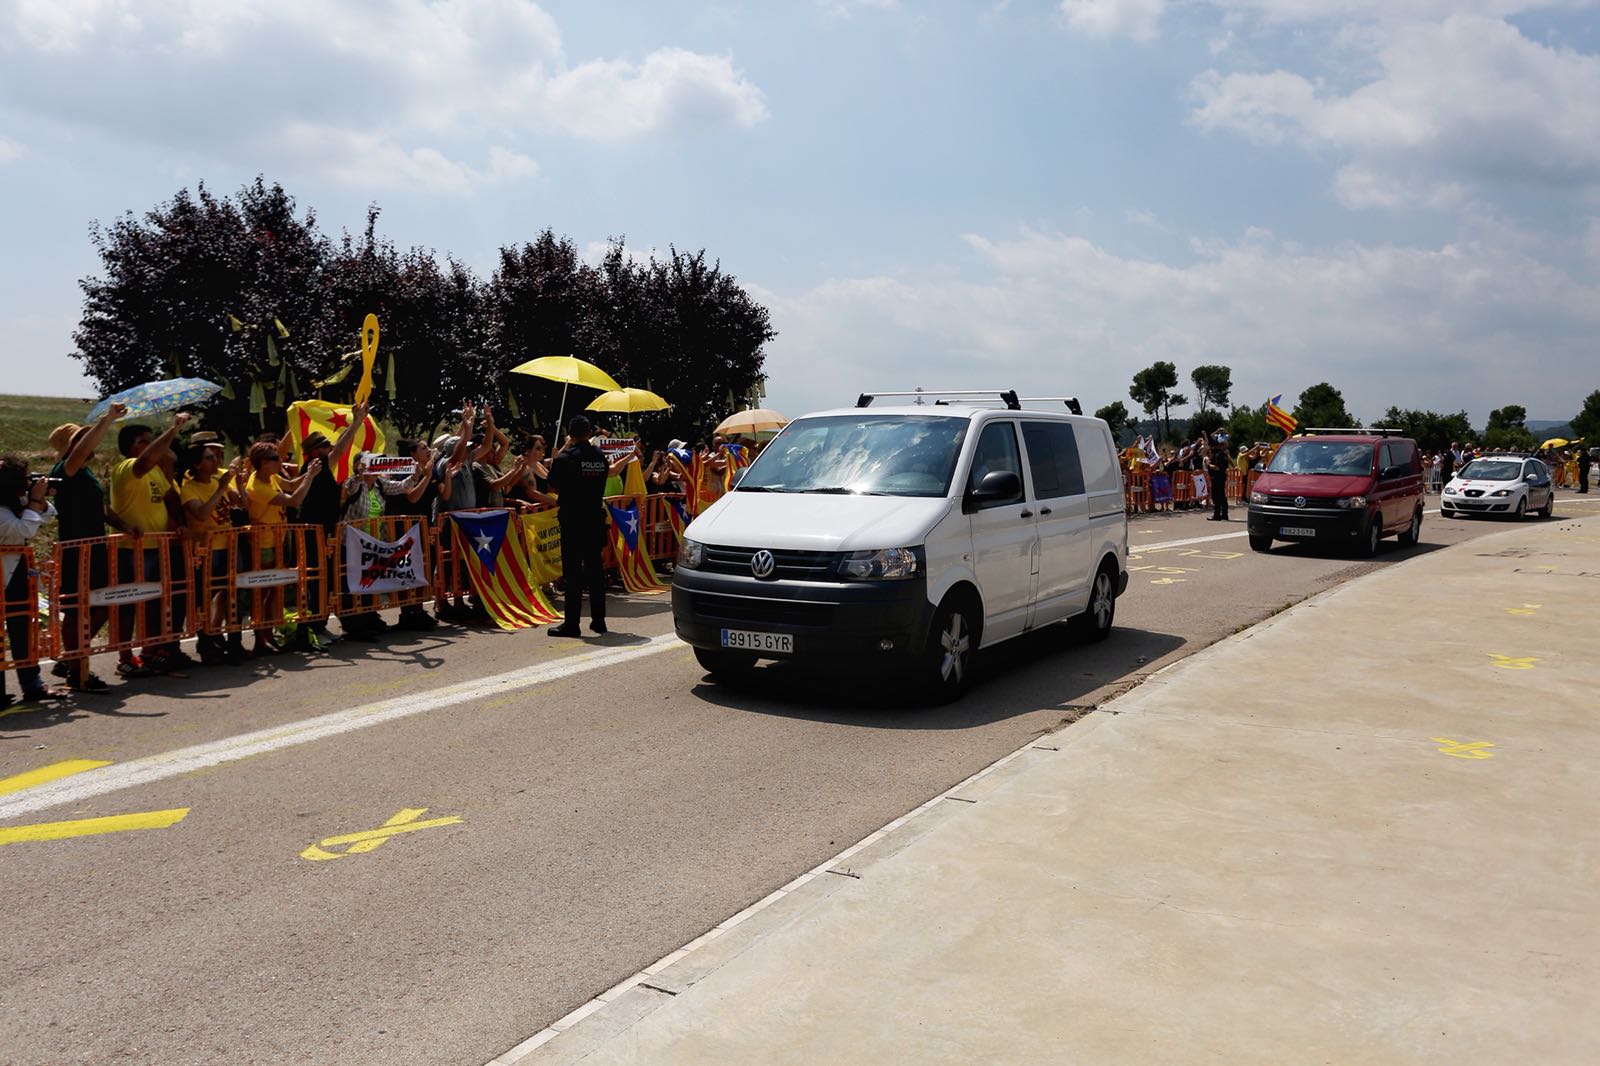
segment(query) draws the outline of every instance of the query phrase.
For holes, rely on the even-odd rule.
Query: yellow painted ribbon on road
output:
[[[463,820],[457,815],[422,821],[414,821],[429,808],[406,808],[398,812],[377,829],[333,836],[307,847],[300,853],[300,857],[312,861],[323,861],[341,858],[351,854],[362,854],[374,850],[393,836],[403,833],[458,823]],[[345,851],[330,851],[325,849],[341,847],[349,844]]]
[[[76,759],[59,762],[9,777],[0,780],[0,795],[4,795],[86,771],[109,765],[110,761],[100,760]]]
[[[362,328],[361,345],[363,372],[355,393],[353,404],[367,403],[372,390],[372,377],[378,349],[380,332],[378,320],[375,314],[368,313],[365,317]]]

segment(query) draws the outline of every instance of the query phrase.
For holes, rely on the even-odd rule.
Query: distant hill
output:
[[[1536,420],[1530,419],[1525,422],[1526,428],[1533,434],[1542,438],[1555,437],[1565,437],[1571,435],[1571,425],[1570,420]]]

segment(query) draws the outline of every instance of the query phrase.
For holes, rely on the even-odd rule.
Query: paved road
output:
[[[891,688],[776,667],[739,689],[711,684],[673,638],[665,598],[636,598],[614,607],[612,636],[578,645],[542,636],[445,630],[376,647],[340,643],[331,657],[208,671],[128,688],[53,716],[33,713],[0,716],[0,779],[81,758],[110,764],[0,795],[0,841],[12,827],[155,812],[171,826],[13,843],[1,852],[0,885],[14,916],[0,932],[0,1060],[11,1061],[481,1063],[871,831],[1154,669],[1333,584],[1497,528],[1430,517],[1418,548],[1386,547],[1374,563],[1320,558],[1293,547],[1262,557],[1247,551],[1241,521],[1222,528],[1195,515],[1145,516],[1132,523],[1135,573],[1108,644],[1077,648],[1058,632],[1039,633],[990,657],[989,676],[962,704],[928,711],[896,703]],[[1565,496],[1557,514],[1589,514],[1591,507]]]

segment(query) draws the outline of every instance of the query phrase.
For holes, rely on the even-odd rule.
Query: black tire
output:
[[[1441,514],[1443,518],[1455,520],[1459,515],[1457,511],[1441,509]]]
[[[1415,545],[1419,539],[1423,516],[1422,508],[1418,507],[1415,511],[1410,526],[1398,535],[1398,541],[1400,545],[1407,547]]]
[[[1358,553],[1361,557],[1368,558],[1376,557],[1382,537],[1383,529],[1381,514],[1371,516],[1363,535],[1363,540],[1359,547]]]
[[[1116,573],[1114,567],[1103,565],[1097,573],[1091,588],[1089,603],[1085,612],[1070,619],[1068,628],[1076,638],[1084,642],[1101,642],[1109,636],[1114,624],[1116,595]]]
[[[699,664],[711,677],[725,679],[746,676],[756,667],[756,656],[750,653],[717,649],[710,649],[696,647],[693,652]]]
[[[916,666],[915,686],[929,702],[940,703],[952,701],[964,694],[971,682],[981,628],[981,615],[974,599],[954,594],[945,600],[936,613],[929,634],[927,644]]]
[[[1259,536],[1252,534],[1248,536],[1249,547],[1254,551],[1264,553],[1270,551],[1273,542],[1273,538],[1269,536]]]
[[[1512,516],[1514,520],[1521,521],[1525,519],[1527,510],[1527,496],[1525,495],[1519,499]]]
[[[1547,497],[1545,505],[1537,512],[1541,519],[1548,519],[1553,516],[1554,494],[1552,490]]]

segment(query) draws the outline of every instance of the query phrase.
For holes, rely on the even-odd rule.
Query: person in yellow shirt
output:
[[[243,489],[251,527],[269,527],[285,523],[285,509],[300,505],[322,465],[321,459],[312,459],[302,470],[298,478],[288,479],[281,476],[283,461],[276,444],[263,440],[251,446],[248,457],[252,472]],[[258,655],[278,655],[287,650],[273,638],[273,627],[283,618],[281,586],[272,586],[257,592],[253,618],[256,623],[254,653]],[[276,539],[270,529],[263,529],[257,536],[252,568],[268,569],[277,566]]]
[[[117,437],[118,449],[123,458],[112,469],[110,488],[110,510],[122,531],[134,534],[164,533],[174,528],[166,497],[172,485],[161,465],[171,454],[172,441],[192,416],[180,411],[166,430],[156,436],[150,426],[134,424],[122,427]],[[116,672],[123,677],[138,677],[178,670],[195,662],[180,650],[177,639],[157,640],[142,646],[140,658],[123,650]],[[134,547],[119,549],[118,573],[126,580],[138,573],[134,580],[160,581],[161,560],[158,548],[138,550],[140,564],[136,571]],[[147,601],[145,609],[146,634],[163,632],[162,605],[158,599]],[[170,606],[173,627],[181,627],[186,605],[181,594],[174,594]],[[135,607],[119,609],[119,627],[123,633],[132,633]],[[181,547],[176,545],[174,564],[181,558]]]
[[[221,444],[207,444],[192,447],[186,457],[185,472],[178,494],[184,513],[187,533],[197,546],[201,562],[212,581],[226,581],[228,574],[229,536],[225,531],[231,529],[229,510],[234,494],[231,486],[239,474],[240,460],[218,473],[222,452]],[[202,662],[209,664],[243,660],[237,649],[232,655],[221,633],[225,627],[227,594],[224,589],[211,594],[209,617],[197,635],[197,648]]]

